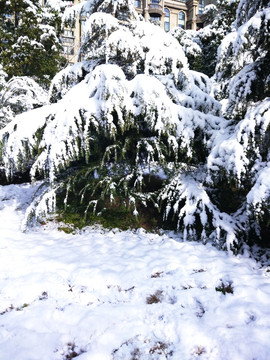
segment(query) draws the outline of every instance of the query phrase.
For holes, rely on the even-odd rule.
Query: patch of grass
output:
[[[112,359],[117,360],[123,359],[127,360],[160,359],[168,359],[172,357],[174,352],[172,343],[167,343],[161,340],[145,338],[140,335],[138,335],[126,341],[118,348],[113,350],[112,355]]]
[[[68,234],[74,233],[74,228],[69,226],[61,226],[57,228],[59,229],[57,230],[65,232],[67,234]]]
[[[156,294],[149,295],[146,299],[146,303],[149,304],[159,303],[162,302],[163,298],[163,292],[162,290],[158,290],[154,293]]]
[[[0,315],[2,315],[6,314],[6,313],[11,311],[15,309],[13,305],[12,304],[8,307],[10,308],[5,309],[4,311],[0,313]]]
[[[56,221],[62,222],[68,226],[66,226],[62,225],[58,227],[59,230],[67,233],[71,233],[73,232],[75,228],[81,229],[85,226],[87,225],[82,215],[83,214],[78,213],[66,212],[60,214],[56,217]]]
[[[143,228],[147,231],[158,231],[158,222],[155,216],[149,207],[139,206],[138,207],[139,216],[134,216],[134,206],[127,206],[126,204],[127,200],[118,198],[112,203],[107,200],[100,203],[95,214],[89,210],[85,215],[85,207],[79,206],[70,207],[65,211],[61,211],[55,220],[62,222],[67,225],[59,226],[59,230],[69,234],[73,232],[76,228],[81,229],[86,226],[100,225],[107,229],[117,228],[123,230]]]
[[[81,354],[85,352],[85,350],[78,348],[74,342],[71,342],[67,343],[68,350],[66,354],[65,355],[64,359],[66,360],[70,360],[75,358],[76,357],[80,356]]]
[[[151,278],[157,278],[161,277],[164,272],[162,270],[161,272],[157,272],[151,275]]]
[[[141,354],[140,350],[138,349],[140,348],[135,348],[131,353],[132,358],[130,359],[133,360],[140,360]]]
[[[25,303],[21,306],[16,308],[16,311],[21,311],[25,308],[29,306],[29,304]]]
[[[161,355],[165,355],[167,360],[168,356],[172,356],[173,355],[173,351],[169,349],[170,345],[170,344],[165,343],[161,341],[158,341],[160,342],[156,342],[150,349],[149,352],[150,354]]]
[[[192,355],[195,355],[200,356],[205,353],[206,353],[206,349],[202,346],[196,346],[192,353]]]
[[[0,315],[3,315],[9,312],[14,310],[18,311],[22,311],[25,308],[29,306],[29,304],[25,303],[24,304],[20,306],[15,308],[13,305],[10,305],[10,307],[6,309],[2,312],[1,311]]]

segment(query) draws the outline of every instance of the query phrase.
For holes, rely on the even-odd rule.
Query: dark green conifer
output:
[[[61,23],[59,14],[47,7],[43,8],[38,0],[11,0],[0,2],[0,62],[9,79],[13,76],[30,76],[44,85],[48,85],[50,79],[55,75],[58,70],[62,60],[59,54],[61,47],[59,40],[60,23]]]

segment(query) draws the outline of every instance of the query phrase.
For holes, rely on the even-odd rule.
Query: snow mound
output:
[[[238,360],[267,360],[270,348],[268,339],[270,314],[269,306],[270,284],[269,269],[260,266],[252,260],[242,256],[232,257],[208,245],[204,246],[194,242],[177,242],[171,233],[159,234],[146,233],[142,230],[125,232],[88,229],[75,234],[66,234],[52,224],[44,224],[27,233],[21,233],[18,226],[24,215],[24,210],[15,206],[15,198],[17,204],[29,203],[36,186],[28,185],[0,186],[1,209],[0,270],[0,359],[25,360],[33,359],[46,360],[68,359],[76,356],[81,359],[97,359],[130,360],[135,358],[152,360],[175,359],[189,360],[193,359]]]

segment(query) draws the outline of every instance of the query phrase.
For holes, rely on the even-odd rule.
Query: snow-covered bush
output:
[[[211,179],[217,188],[224,186],[224,182],[228,184],[227,189],[228,193],[234,194],[242,208],[239,214],[239,219],[243,224],[250,243],[257,241],[269,246],[270,225],[267,217],[269,213],[269,193],[270,183],[266,175],[269,169],[270,105],[270,91],[269,49],[270,3],[259,1],[248,3],[241,0],[237,12],[237,17],[235,30],[227,35],[222,42],[219,49],[218,60],[215,77],[217,84],[216,97],[222,101],[224,117],[229,118],[227,131],[217,137],[208,159],[208,164],[211,174]]]
[[[269,60],[269,45],[270,41],[269,36],[269,28],[270,24],[269,15],[269,8],[259,8],[256,14],[249,19],[242,25],[238,27],[234,31],[227,35],[219,49],[218,58],[218,63],[216,71],[216,80],[219,84],[219,89],[217,95],[219,99],[227,99],[224,103],[224,113],[227,117],[242,118],[245,114],[249,105],[261,100],[270,95],[270,72],[268,64]],[[239,9],[239,14],[243,13]],[[241,19],[238,18],[238,24]]]
[[[217,6],[213,4],[210,4],[205,6],[203,13],[205,19],[204,23],[207,25],[212,23],[215,19],[218,13],[218,11]]]
[[[13,77],[12,79],[2,85],[2,90],[0,93],[0,107],[1,111],[0,116],[0,128],[4,127],[8,123],[17,115],[44,105],[47,103],[47,98],[48,96],[45,90],[40,87],[34,80],[28,77]]]
[[[203,58],[202,49],[202,44],[198,36],[197,37],[197,32],[193,30],[185,30],[181,28],[175,28],[170,31],[171,35],[177,39],[181,46],[182,46],[189,63],[190,69],[197,71],[201,71],[202,69],[203,64],[202,63],[203,61],[202,56]]]
[[[174,28],[171,33],[179,42],[181,44],[188,59],[190,67],[193,70],[200,71],[211,77],[215,74],[215,69],[217,62],[217,52],[222,40],[234,27],[235,20],[238,1],[224,0],[219,0],[217,3],[217,7],[214,5],[209,5],[205,7],[205,26],[198,31],[188,30],[184,30],[180,28]]]
[[[82,63],[78,63],[74,65],[69,65],[58,73],[54,78],[50,86],[49,93],[49,99],[50,103],[54,103],[58,101],[63,98],[63,97],[71,88],[82,80],[84,71],[82,65]]]
[[[10,109],[3,106],[3,103],[2,98],[5,90],[7,74],[3,71],[2,65],[0,65],[0,128],[2,128],[8,122],[12,120],[12,115]]]
[[[237,13],[240,0],[217,0],[217,5],[218,13],[216,17],[213,22],[213,27],[217,29],[219,28],[223,31],[224,35],[234,30],[235,26],[236,15]]]

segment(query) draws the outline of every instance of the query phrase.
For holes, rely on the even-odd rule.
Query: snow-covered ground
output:
[[[230,257],[224,252],[220,252],[210,245],[180,242],[170,234],[157,235],[142,231],[132,232],[104,231],[100,229],[88,229],[77,234],[65,234],[53,224],[45,225],[24,233],[19,230],[26,206],[35,189],[29,185],[11,185],[0,188],[0,212],[1,216],[0,233],[0,360],[54,360],[71,358],[98,360],[161,360],[165,359],[184,360],[198,359],[225,360],[270,360],[270,269],[262,268],[253,260],[242,257]]]

